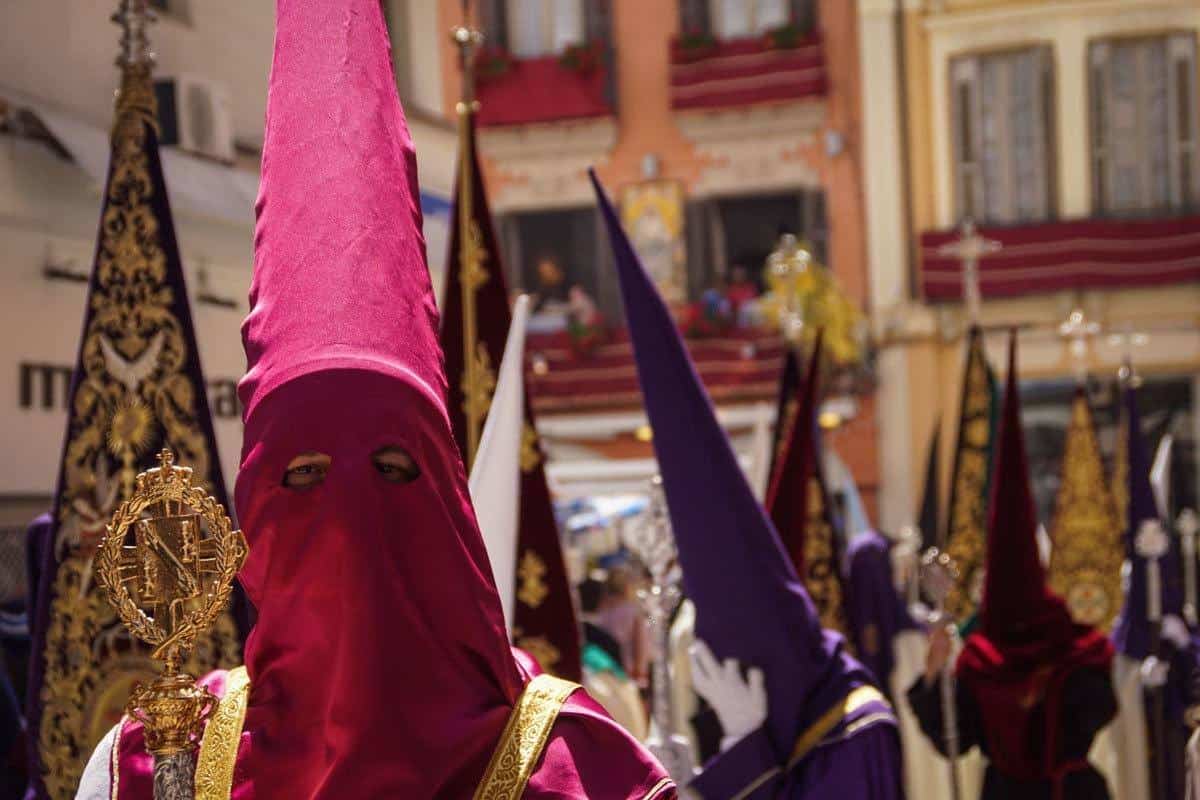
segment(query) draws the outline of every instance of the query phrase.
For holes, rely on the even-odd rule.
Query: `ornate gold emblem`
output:
[[[526,605],[532,608],[538,608],[550,592],[543,579],[547,571],[545,563],[536,552],[528,548],[524,553],[518,566],[517,573],[520,584],[517,594],[517,598]]]
[[[554,673],[561,658],[561,652],[547,639],[543,636],[524,636],[518,627],[514,632],[514,639],[517,646],[531,655],[545,671]]]
[[[541,461],[541,457],[538,434],[532,425],[526,420],[522,433],[520,457],[520,468],[523,473],[530,473]]]
[[[1105,479],[1104,470],[1091,412],[1085,396],[1081,392],[1076,394],[1071,407],[1071,417],[1065,440],[1061,481],[1050,533],[1053,543],[1048,579],[1051,588],[1066,600],[1073,617],[1077,622],[1108,630],[1114,622],[1122,601],[1120,571],[1124,556],[1122,532]]]
[[[221,503],[192,482],[192,469],[175,466],[173,454],[165,448],[159,455],[160,466],[137,475],[135,491],[115,512],[96,557],[97,578],[123,623],[135,637],[154,647],[151,657],[164,663],[164,673],[152,683],[136,685],[125,711],[145,726],[147,748],[158,757],[189,751],[201,731],[203,721],[216,705],[216,698],[182,670],[183,659],[228,604],[236,574],[248,552],[242,532],[235,530]]]
[[[148,148],[154,146],[155,104],[148,63],[126,63],[114,117],[111,169],[99,235],[95,273],[89,299],[91,315],[83,335],[79,380],[70,401],[70,419],[55,516],[58,527],[55,544],[58,567],[53,577],[50,611],[44,650],[43,709],[37,744],[46,789],[51,798],[73,798],[85,761],[98,740],[119,718],[126,693],[135,680],[150,678],[157,672],[146,648],[129,637],[93,583],[93,558],[107,520],[118,502],[132,494],[140,462],[160,440],[192,465],[197,481],[208,488],[213,468],[197,409],[199,392],[186,371],[189,356],[184,330],[173,309],[176,294],[169,282],[162,227],[153,207],[156,179],[151,173]],[[185,666],[195,673],[238,662],[237,629],[228,613],[222,613],[212,633],[198,640]]]
[[[969,343],[958,446],[953,477],[946,552],[958,567],[958,579],[946,600],[947,611],[957,620],[964,621],[974,613],[981,599],[985,558],[986,524],[986,505],[992,432],[993,393],[979,331],[972,328]]]
[[[808,510],[803,542],[804,570],[803,582],[816,607],[822,627],[847,635],[848,629],[834,544],[834,532],[825,513],[824,493],[818,480],[811,476],[808,483]]]

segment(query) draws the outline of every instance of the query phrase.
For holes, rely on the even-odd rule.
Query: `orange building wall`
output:
[[[662,177],[682,180],[690,189],[707,164],[678,128],[669,102],[669,43],[678,30],[678,5],[668,0],[613,0],[618,84],[618,139],[608,161],[596,165],[598,173],[610,190],[640,179],[641,159],[648,152],[660,156]],[[859,125],[861,99],[858,73],[857,16],[855,4],[841,0],[820,0],[819,19],[825,38],[825,52],[831,90],[826,99],[826,127],[844,136],[844,151],[832,159],[825,154],[823,140],[810,147],[799,145],[786,157],[802,159],[817,169],[825,188],[830,239],[830,265],[849,294],[865,306],[868,299],[862,199],[862,160]],[[452,119],[461,86],[456,52],[447,34],[442,48],[444,111]],[[447,32],[462,20],[459,0],[440,0],[441,26]],[[496,165],[485,160],[484,171],[490,181],[498,178]]]
[[[678,4],[669,0],[613,0],[618,102],[617,141],[607,160],[594,166],[610,190],[641,179],[641,160],[647,152],[659,155],[661,176],[682,181],[690,190],[709,164],[680,130],[670,105],[669,76],[669,46],[678,29]],[[784,158],[803,160],[816,171],[825,190],[831,267],[848,294],[865,309],[869,298],[866,259],[860,114],[861,103],[856,4],[845,0],[820,0],[819,10],[830,89],[826,98],[806,102],[825,102],[825,129],[840,133],[845,144],[840,155],[827,156],[823,136],[809,144],[798,143]],[[872,512],[879,478],[873,397],[862,402],[859,417],[832,437],[842,458],[850,465]],[[442,50],[445,113],[452,118],[461,85],[455,49],[447,37]],[[440,0],[441,26],[448,31],[462,20],[459,0]],[[483,168],[493,194],[500,188],[501,168],[485,158]]]

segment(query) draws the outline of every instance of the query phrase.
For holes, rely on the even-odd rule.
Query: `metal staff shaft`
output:
[[[952,558],[935,548],[930,548],[921,557],[921,584],[934,601],[935,609],[929,624],[942,626],[949,631],[952,643],[955,637],[953,618],[946,612],[945,605],[950,591],[958,579],[958,570]],[[961,800],[958,770],[961,742],[957,712],[955,684],[951,666],[948,662],[941,670],[939,684],[943,730],[943,748],[947,758],[952,800]]]
[[[1167,781],[1165,700],[1163,686],[1153,686],[1151,690],[1151,735],[1155,796],[1160,800],[1169,800]],[[1147,558],[1146,566],[1147,576],[1147,620],[1151,627],[1150,654],[1157,659],[1161,646],[1162,634],[1161,572],[1157,558]]]
[[[942,668],[939,679],[943,721],[944,746],[949,766],[949,775],[952,800],[961,800],[959,777],[958,770],[961,744],[957,713],[955,683],[952,668],[948,664]],[[944,612],[939,611],[943,624],[952,627],[953,623],[945,620]]]

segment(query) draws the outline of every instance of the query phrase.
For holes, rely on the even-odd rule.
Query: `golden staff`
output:
[[[230,599],[234,578],[249,552],[242,532],[234,529],[224,507],[201,487],[192,485],[192,469],[175,466],[172,452],[165,448],[158,457],[160,466],[137,475],[134,493],[115,511],[96,556],[96,578],[131,634],[155,647],[152,657],[164,663],[163,673],[149,685],[136,685],[125,708],[127,715],[143,724],[147,749],[154,755],[154,800],[192,800],[194,794],[195,750],[206,719],[217,707],[218,699],[181,668],[183,659],[203,633],[211,627]]]
[[[484,266],[487,256],[480,228],[473,215],[472,116],[479,107],[474,95],[474,52],[483,40],[481,33],[464,25],[454,28],[452,39],[459,48],[462,68],[462,84],[461,99],[457,104],[459,149],[458,226],[460,270],[460,287],[462,294],[463,340],[464,356],[462,382],[466,428],[465,466],[469,472],[476,454],[495,382],[486,348],[478,340],[478,323],[476,311],[476,292],[490,277]],[[467,19],[468,3],[464,2],[464,23]]]

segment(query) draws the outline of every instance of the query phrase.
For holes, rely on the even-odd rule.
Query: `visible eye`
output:
[[[325,454],[316,452],[305,452],[292,459],[287,466],[282,481],[283,486],[290,489],[303,490],[319,484],[325,479],[331,464],[331,457]]]
[[[420,469],[413,458],[402,448],[395,446],[389,446],[376,451],[372,456],[372,462],[377,472],[386,480],[390,482],[405,484],[413,481],[421,475]]]

